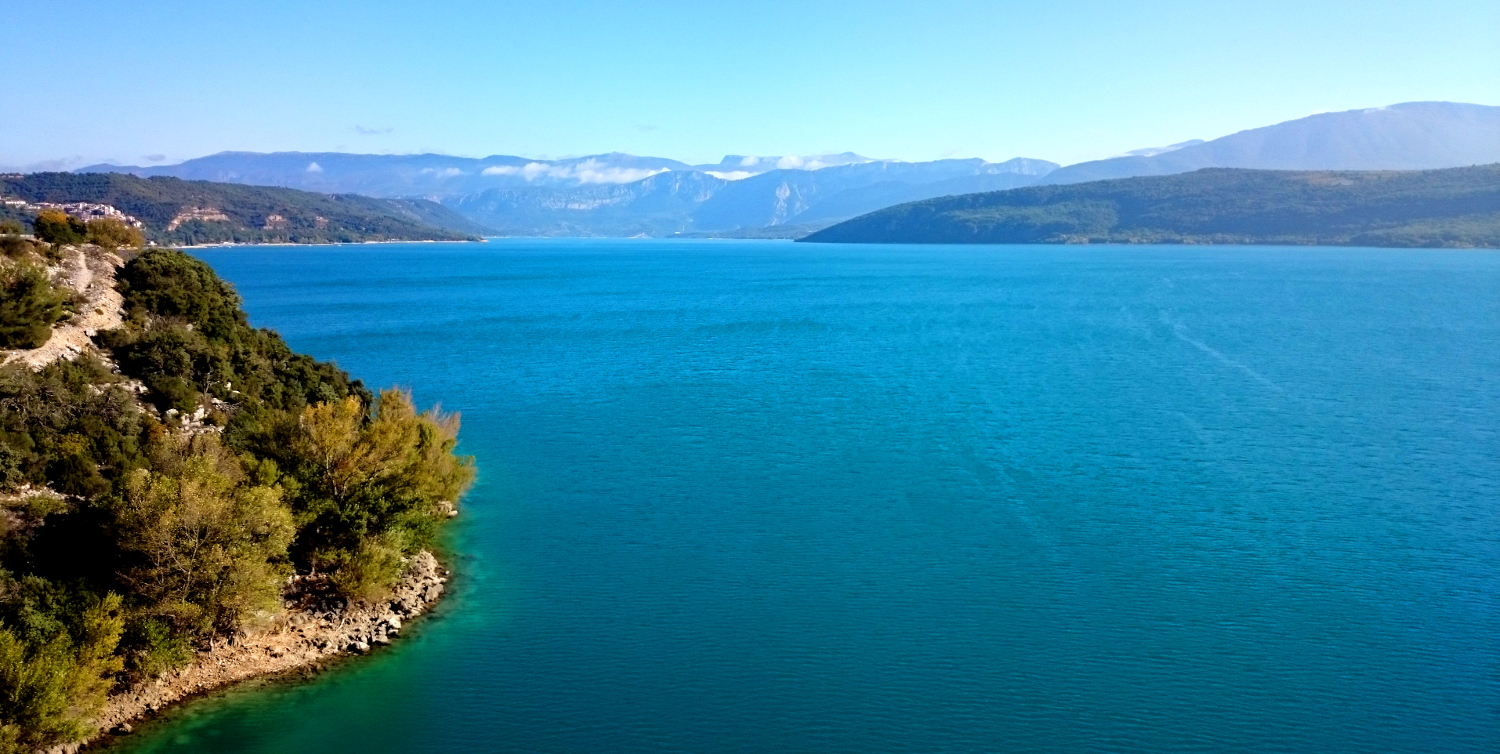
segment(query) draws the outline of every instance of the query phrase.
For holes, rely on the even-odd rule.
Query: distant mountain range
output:
[[[445,205],[506,235],[649,236],[776,227],[789,229],[793,235],[896,203],[922,198],[1027,185],[1056,167],[1054,163],[1020,158],[1003,163],[990,163],[980,160],[949,160],[921,163],[874,161],[818,169],[780,169],[737,180],[725,180],[705,171],[667,171],[633,183],[560,189],[495,189],[445,201]]]
[[[188,245],[218,243],[322,243],[378,241],[462,240],[480,235],[487,230],[435,202],[418,199],[387,199],[348,194],[332,195],[281,188],[182,180],[165,177],[142,178],[123,174],[34,173],[20,176],[0,176],[0,197],[26,203],[20,207],[7,202],[0,209],[6,217],[29,218],[41,204],[95,203],[111,206],[141,222],[147,239],[163,245]]]
[[[946,194],[1000,189],[1029,184],[1057,167],[1056,163],[1019,158],[999,164],[973,159],[910,163],[872,159],[851,153],[802,157],[727,156],[717,165],[690,165],[673,160],[616,153],[549,161],[499,155],[478,159],[433,155],[364,155],[333,153],[259,153],[229,152],[159,167],[96,165],[79,169],[81,173],[116,173],[262,185],[393,198],[418,197],[439,202],[502,235],[558,235],[603,236],[658,235],[779,227],[801,232],[896,203]]]
[[[540,160],[501,155],[471,158],[434,154],[397,155],[285,152],[272,153],[224,152],[171,165],[142,167],[99,164],[80,168],[72,172],[119,172],[145,177],[164,176],[193,180],[276,186],[328,193],[354,193],[379,197],[420,197],[436,200],[454,198],[496,188],[564,188],[630,183],[664,172],[700,172],[724,179],[740,179],[779,169],[811,170],[873,161],[853,153],[799,157],[766,157],[727,155],[719,164],[691,165],[671,159],[614,153],[555,160]]]
[[[1415,102],[1380,108],[1317,115],[1219,138],[1136,150],[1125,156],[1061,167],[1043,160],[1020,158],[994,164],[980,159],[909,162],[872,159],[851,153],[798,157],[727,156],[718,164],[692,165],[674,160],[614,153],[559,160],[535,160],[512,156],[465,158],[440,155],[368,155],[333,153],[222,153],[173,165],[152,167],[93,165],[76,172],[114,172],[272,186],[390,198],[419,198],[439,202],[488,231],[505,235],[658,236],[678,234],[796,236],[891,205],[949,195],[1001,190],[1029,185],[1064,184],[1111,178],[1182,173],[1208,167],[1308,170],[1408,170],[1466,166],[1500,161],[1500,107],[1457,103]]]
[[[1176,243],[1305,244],[1415,247],[1500,248],[1500,164],[1424,171],[1279,171],[1209,168],[1185,174],[1118,179],[938,198],[891,207],[815,232],[802,240],[815,242],[910,243]]]
[[[1066,166],[1044,177],[1037,183],[1062,184],[1123,177],[1176,174],[1211,167],[1295,170],[1420,170],[1500,162],[1500,107],[1444,102],[1413,102],[1377,108],[1315,115],[1267,127],[1253,129],[1155,154],[1138,154]]]

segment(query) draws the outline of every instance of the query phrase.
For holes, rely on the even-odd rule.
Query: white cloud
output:
[[[316,162],[310,162],[306,168],[306,172],[311,173],[319,173],[323,172],[323,168]]]
[[[750,156],[746,156],[741,159],[740,164],[743,167],[749,167],[757,165],[760,161],[760,157]]]
[[[594,160],[590,160],[575,167],[575,175],[581,183],[627,183],[637,181],[661,173],[668,172],[667,168],[655,169],[633,168],[621,168],[602,165]]]
[[[594,159],[570,165],[556,165],[540,162],[532,162],[522,166],[491,166],[482,171],[482,175],[495,176],[519,175],[529,182],[544,179],[555,181],[575,181],[582,184],[614,184],[634,182],[669,170],[667,169],[624,168],[609,165]]]
[[[829,167],[868,162],[866,159],[851,160],[838,155],[800,156],[790,155],[777,158],[776,163],[776,169],[794,169],[814,171]],[[764,158],[768,161],[772,158]]]
[[[449,167],[444,169],[426,168],[419,171],[420,174],[428,174],[433,175],[438,178],[448,178],[458,176],[464,174],[461,169]]]
[[[723,180],[736,181],[744,179],[759,174],[749,171],[730,171],[726,172],[716,171],[705,171],[705,173],[712,176]]]

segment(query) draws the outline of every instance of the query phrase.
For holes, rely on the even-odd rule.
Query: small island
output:
[[[458,416],[416,409],[408,392],[392,389],[376,394],[335,366],[292,351],[275,332],[250,326],[237,293],[206,264],[178,250],[147,249],[141,231],[119,217],[81,218],[51,208],[34,216],[31,235],[14,219],[0,224],[0,588],[0,752],[71,750],[104,733],[129,733],[129,721],[181,699],[243,678],[304,668],[337,654],[365,652],[390,640],[443,593],[447,575],[432,554],[438,534],[474,475],[473,459],[456,455]]]

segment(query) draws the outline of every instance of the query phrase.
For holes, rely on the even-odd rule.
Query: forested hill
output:
[[[351,605],[379,603],[435,539],[473,475],[472,459],[456,456],[458,417],[414,408],[408,392],[372,392],[338,367],[292,351],[276,332],[250,326],[238,294],[205,263],[177,250],[149,249],[127,262],[97,246],[56,246],[5,233],[0,236],[0,753],[41,751],[94,735],[108,695],[157,688],[216,648],[256,631],[312,630],[305,607],[343,623]],[[52,345],[73,335],[86,336],[66,350]]]
[[[1310,244],[1407,247],[1500,247],[1500,164],[1426,171],[1276,171],[1212,168],[1179,175],[1130,178],[945,197],[889,207],[833,226],[801,239],[813,242],[914,243],[1187,243]]]
[[[320,243],[389,240],[460,240],[483,234],[486,229],[436,203],[418,199],[381,199],[348,194],[330,195],[290,189],[108,173],[35,173],[0,177],[0,197],[32,203],[93,203],[109,205],[141,221],[147,239],[165,245],[220,243]],[[6,210],[13,215],[26,210],[11,204]]]

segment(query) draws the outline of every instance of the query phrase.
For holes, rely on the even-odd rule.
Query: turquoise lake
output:
[[[195,252],[240,289],[253,323],[279,330],[294,348],[338,363],[371,386],[408,385],[420,402],[463,412],[462,450],[477,457],[480,475],[451,531],[455,593],[393,648],[343,664],[310,682],[245,687],[180,708],[128,739],[118,752],[1488,752],[1500,750],[1500,252],[1248,247],[841,246],[719,241],[496,240],[488,243],[206,250]]]

